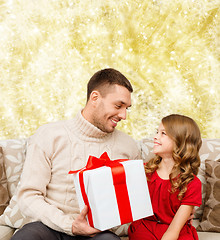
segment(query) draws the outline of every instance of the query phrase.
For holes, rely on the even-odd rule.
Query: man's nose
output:
[[[125,120],[126,118],[126,113],[127,115],[126,110],[127,109],[121,109],[121,110],[118,116],[121,117],[119,118]]]

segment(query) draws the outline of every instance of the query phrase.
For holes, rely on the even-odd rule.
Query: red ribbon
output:
[[[88,219],[90,226],[94,227],[93,222],[91,210],[85,188],[83,180],[83,172],[89,170],[95,169],[104,166],[110,167],[111,169],[112,174],[113,178],[113,183],[115,190],[119,213],[121,224],[124,224],[133,221],[132,214],[126,182],[126,178],[125,171],[123,165],[119,162],[127,161],[127,159],[120,159],[112,161],[111,161],[106,152],[102,154],[100,158],[97,158],[93,156],[89,156],[89,158],[86,167],[83,168],[79,170],[73,171],[69,171],[69,174],[71,174],[79,172],[79,181],[82,195],[85,205],[87,205],[89,209],[88,214]]]

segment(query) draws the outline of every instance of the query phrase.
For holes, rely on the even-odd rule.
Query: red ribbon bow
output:
[[[91,210],[85,188],[83,180],[83,172],[89,170],[95,169],[101,167],[106,166],[111,168],[112,175],[113,179],[113,183],[115,190],[116,196],[119,212],[121,223],[122,224],[124,224],[132,221],[133,220],[132,215],[128,192],[126,182],[126,178],[125,171],[123,165],[119,162],[127,161],[127,159],[119,159],[112,161],[108,156],[106,152],[104,152],[99,159],[93,156],[89,156],[89,158],[86,167],[83,168],[79,170],[73,171],[69,171],[69,174],[71,174],[79,172],[79,181],[82,195],[85,205],[87,205],[89,209],[88,214],[88,218],[90,226],[94,227],[93,222]]]

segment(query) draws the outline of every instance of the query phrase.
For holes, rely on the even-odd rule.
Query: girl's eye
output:
[[[166,135],[166,132],[163,131],[162,134],[165,135]]]

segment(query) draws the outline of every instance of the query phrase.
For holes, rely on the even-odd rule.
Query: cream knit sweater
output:
[[[76,170],[85,166],[89,155],[99,157],[102,153],[106,151],[111,159],[125,158],[128,159],[138,159],[140,153],[134,140],[124,133],[115,129],[113,133],[107,133],[103,132],[90,123],[82,116],[80,111],[74,119],[47,124],[39,128],[35,134],[30,138],[25,162],[21,180],[21,184],[18,196],[19,206],[23,214],[29,217],[34,221],[40,221],[51,228],[56,230],[62,232],[72,235],[72,223],[79,213],[79,209],[73,180],[73,176],[68,174],[69,170]],[[117,229],[116,233],[120,235],[125,234],[126,227],[122,227]]]

